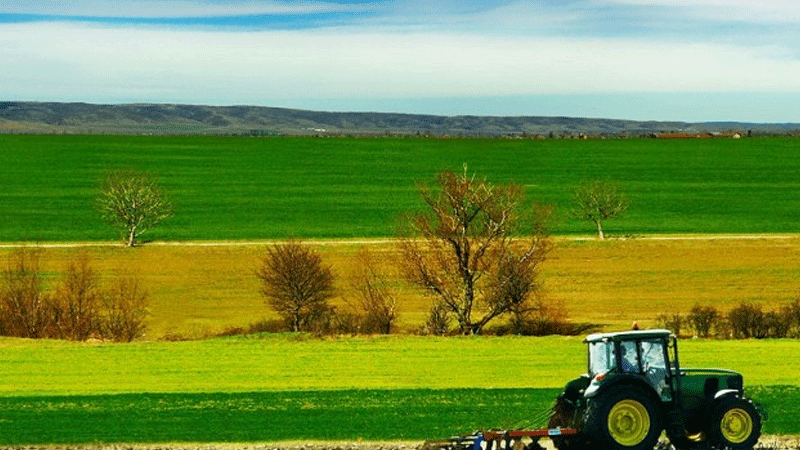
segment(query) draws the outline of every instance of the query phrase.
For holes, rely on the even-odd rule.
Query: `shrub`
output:
[[[256,274],[262,283],[261,293],[267,298],[267,302],[284,320],[290,331],[307,331],[326,334],[324,330],[329,328],[329,316],[331,309],[327,302],[334,294],[334,276],[330,267],[323,266],[322,259],[318,253],[296,242],[268,247]]]
[[[68,265],[53,293],[46,292],[43,286],[38,253],[20,247],[4,272],[0,292],[0,334],[14,337],[86,340],[93,336],[122,341],[130,341],[142,335],[145,328],[147,294],[143,292],[135,278],[119,278],[111,289],[103,290],[88,258],[84,254]]]
[[[397,293],[380,280],[386,275],[378,273],[373,256],[366,248],[362,248],[357,255],[356,269],[350,281],[354,289],[358,294],[357,311],[356,315],[358,320],[357,332],[368,334],[390,334],[393,330],[397,314],[396,306],[397,300]]]
[[[765,316],[760,305],[755,305],[748,303],[742,303],[728,312],[728,318],[732,337],[738,339],[759,338],[763,338],[767,337],[767,328],[765,320]]]
[[[146,328],[145,320],[147,315],[147,300],[148,294],[144,291],[136,277],[130,276],[120,276],[110,290],[103,297],[103,311],[100,317],[100,334],[102,338],[120,342],[130,342],[135,339],[143,336]]]
[[[42,279],[38,252],[20,248],[14,254],[6,269],[3,273],[2,286],[0,293],[0,331],[3,335],[16,337],[31,338],[60,338],[59,324],[62,312],[54,302],[52,298],[44,289]]]
[[[585,334],[601,327],[594,324],[574,323],[567,321],[567,314],[563,304],[557,301],[546,303],[539,299],[535,307],[519,311],[513,314],[508,326],[495,329],[495,334],[513,334],[527,336],[537,336],[558,335],[573,336]]]
[[[661,314],[657,316],[657,322],[659,327],[669,330],[676,336],[681,336],[682,332],[683,325],[685,321],[682,315],[678,312],[671,314]]]
[[[434,303],[430,310],[428,318],[424,325],[421,328],[420,333],[424,335],[432,335],[441,336],[449,334],[451,326],[451,320],[446,305],[439,303]]]
[[[800,338],[800,298],[796,298],[790,303],[781,307],[779,314],[782,316],[789,326],[789,330],[787,332],[787,337]]]
[[[787,337],[792,326],[791,318],[776,311],[770,311],[764,314],[764,328],[766,333],[765,337],[776,338],[785,338]]]
[[[710,336],[711,331],[719,317],[719,314],[716,308],[712,306],[703,306],[696,304],[691,310],[689,315],[687,317],[687,321],[696,334],[696,336],[706,338]]]
[[[714,323],[713,332],[714,337],[718,339],[729,339],[733,338],[731,327],[730,323],[726,315],[719,315]]]
[[[99,280],[91,266],[87,256],[84,252],[76,261],[69,263],[55,294],[55,300],[57,307],[62,311],[58,320],[61,337],[68,339],[80,341],[86,340],[98,331],[100,307],[102,294],[99,284]]]

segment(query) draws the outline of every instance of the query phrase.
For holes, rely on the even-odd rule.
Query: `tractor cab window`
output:
[[[638,357],[638,353],[636,347],[636,341],[623,341],[619,343],[620,353],[620,371],[626,373],[639,373],[640,369]]]
[[[613,349],[613,342],[603,341],[599,342],[592,342],[589,346],[589,372],[591,376],[595,376],[601,374],[609,372],[615,365],[615,355]]]
[[[660,340],[646,340],[641,342],[641,351],[644,371],[646,371],[650,368],[657,368],[666,370],[664,342]]]
[[[640,342],[640,349],[642,357],[642,366],[645,376],[661,397],[670,395],[667,382],[667,373],[668,369],[665,357],[666,353],[665,344],[663,340],[644,340]]]

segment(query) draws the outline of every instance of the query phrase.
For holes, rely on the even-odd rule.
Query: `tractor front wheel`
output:
[[[736,397],[731,397],[720,401],[712,411],[710,429],[708,435],[713,447],[737,450],[750,450],[756,445],[761,433],[761,417],[753,404],[749,400]]]
[[[586,425],[591,432],[592,440],[600,444],[602,449],[625,450],[652,450],[656,444],[662,430],[657,403],[640,388],[633,386],[615,386],[600,394],[594,401],[588,412]]]

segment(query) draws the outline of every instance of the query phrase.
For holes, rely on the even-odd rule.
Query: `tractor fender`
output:
[[[654,398],[659,399],[652,386],[640,377],[627,374],[619,374],[621,375],[616,375],[611,379],[606,378],[600,382],[596,378],[592,380],[589,386],[584,393],[584,398],[590,399],[596,397],[608,389],[612,387],[621,385],[634,386],[641,388],[644,392],[651,393]]]
[[[724,390],[719,390],[714,396],[714,402],[717,402],[724,398],[728,397],[729,396],[739,396],[741,393],[741,391],[736,389],[722,389]]]

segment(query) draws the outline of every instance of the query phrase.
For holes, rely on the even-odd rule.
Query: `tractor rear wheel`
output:
[[[602,449],[625,450],[652,450],[657,442],[662,430],[658,405],[645,391],[635,386],[615,386],[600,394],[594,401],[588,412],[586,424],[593,442],[597,442]]]
[[[716,448],[739,450],[751,450],[759,439],[761,432],[761,417],[752,402],[746,399],[733,397],[721,400],[713,409],[711,415],[710,428],[708,432],[708,436],[712,446]]]

